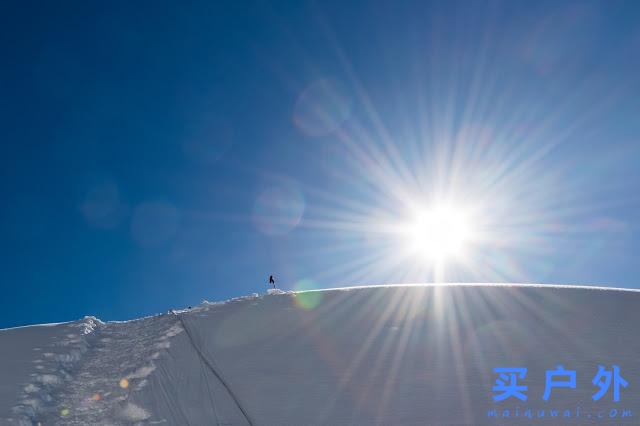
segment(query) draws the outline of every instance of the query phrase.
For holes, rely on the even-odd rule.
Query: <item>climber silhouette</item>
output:
[[[269,284],[273,285],[274,290],[276,288],[275,285],[275,281],[272,274],[271,276],[270,274],[269,280]]]

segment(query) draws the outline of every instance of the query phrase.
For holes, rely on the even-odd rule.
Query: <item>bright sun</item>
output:
[[[439,205],[428,209],[422,208],[415,210],[412,218],[405,228],[406,243],[411,253],[423,257],[441,261],[462,256],[471,238],[471,225],[468,215],[459,208],[449,205]]]

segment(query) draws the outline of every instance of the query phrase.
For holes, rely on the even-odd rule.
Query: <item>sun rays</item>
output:
[[[432,258],[442,261],[462,256],[472,236],[473,228],[466,212],[462,209],[451,205],[440,204],[428,209],[424,208],[416,209],[407,224],[403,225],[401,234],[410,253],[421,258]]]

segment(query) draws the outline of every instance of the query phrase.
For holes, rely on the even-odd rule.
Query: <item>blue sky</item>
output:
[[[127,319],[212,300],[265,291],[270,273],[282,289],[324,288],[347,285],[444,281],[569,283],[637,287],[640,135],[640,8],[635,1],[579,2],[379,2],[196,2],[14,2],[4,7],[0,28],[0,129],[1,269],[0,327],[75,319],[90,314],[106,319]],[[465,240],[464,253],[437,260],[413,253],[401,231],[417,206],[431,207],[445,204],[473,217],[473,237]]]

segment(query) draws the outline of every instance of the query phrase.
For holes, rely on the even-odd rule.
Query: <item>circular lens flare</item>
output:
[[[267,235],[274,236],[284,235],[291,231],[300,224],[305,208],[305,202],[304,197],[296,184],[288,183],[267,188],[260,195],[254,204],[253,218],[255,226],[261,231]]]
[[[320,291],[312,291],[317,289],[317,286],[310,280],[304,279],[295,284],[295,304],[300,308],[304,310],[314,310],[321,302],[324,294]]]

